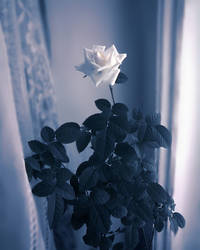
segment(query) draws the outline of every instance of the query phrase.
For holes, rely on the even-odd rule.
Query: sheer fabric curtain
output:
[[[177,146],[175,167],[175,186],[174,184],[175,198],[177,201],[177,208],[181,209],[186,219],[186,226],[185,230],[179,232],[177,236],[172,239],[172,249],[179,249],[183,250],[192,249],[200,249],[200,240],[199,236],[200,230],[199,218],[200,206],[200,197],[199,193],[200,185],[199,179],[200,173],[200,159],[199,155],[200,151],[199,133],[200,123],[200,111],[199,107],[200,93],[200,88],[199,84],[200,80],[200,60],[199,62],[200,54],[200,31],[199,27],[200,19],[200,1],[196,0],[185,0],[185,13],[183,29],[183,36],[181,56],[179,75],[180,75],[179,88],[179,97],[177,117],[178,128],[177,139]]]
[[[24,250],[29,249],[45,249],[44,243],[39,226],[37,214],[29,183],[25,172],[25,168],[23,158],[24,157],[17,118],[13,93],[10,71],[8,64],[7,54],[4,36],[0,25],[0,73],[1,84],[0,99],[0,135],[1,139],[0,144],[0,163],[1,167],[0,172],[0,194],[1,198],[0,217],[1,221],[0,228],[0,248],[7,250],[11,249],[15,250],[20,249]]]
[[[0,66],[1,80],[0,91],[1,97],[0,114],[1,118],[0,129],[1,138],[0,153],[1,154],[0,161],[1,166],[0,174],[2,189],[1,197],[4,199],[1,206],[1,213],[3,224],[1,222],[0,235],[1,239],[0,244],[0,248],[6,250],[14,249],[18,250],[39,249],[37,250],[50,249],[54,249],[53,237],[48,225],[47,216],[47,201],[43,198],[33,197],[26,176],[23,159],[31,154],[27,146],[27,141],[39,137],[41,127],[45,125],[55,127],[57,123],[55,109],[54,90],[50,67],[42,30],[40,12],[38,1],[26,0],[0,0],[1,34],[1,68]],[[36,203],[35,208],[34,199]]]
[[[159,177],[158,181],[167,189],[170,194],[174,197],[174,185],[176,185],[174,174],[176,166],[176,155],[178,143],[177,138],[179,127],[180,125],[177,120],[179,100],[180,100],[179,92],[180,82],[180,76],[179,72],[181,59],[182,36],[184,17],[184,11],[185,9],[184,0],[166,0],[164,1],[158,0],[158,18],[157,25],[158,23],[157,49],[157,92],[158,90],[157,99],[157,110],[161,112],[162,122],[172,133],[172,144],[170,149],[161,149],[158,156],[158,161],[159,167],[158,171]],[[177,248],[172,248],[171,239],[172,234],[168,224],[163,232],[156,237],[154,249],[170,250],[171,249],[179,249]],[[176,210],[184,214],[180,204],[177,203],[180,201],[175,198],[175,202],[177,202]],[[179,190],[180,194],[183,190]]]

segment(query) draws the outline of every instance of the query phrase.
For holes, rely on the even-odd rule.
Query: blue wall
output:
[[[155,110],[156,94],[156,42],[157,0],[128,0],[124,1],[108,0],[95,1],[91,0],[78,0],[74,1],[66,0],[46,0],[48,21],[50,28],[51,54],[51,61],[56,91],[59,122],[63,122],[74,121],[79,123],[83,122],[86,117],[93,113],[98,112],[93,102],[99,98],[107,98],[111,100],[110,93],[108,87],[102,86],[96,88],[89,78],[83,78],[83,75],[75,70],[74,65],[79,65],[83,60],[83,48],[91,48],[93,44],[110,46],[114,43],[120,53],[127,53],[127,57],[120,68],[129,77],[129,81],[124,85],[119,85],[114,87],[114,93],[116,101],[127,103],[130,108],[134,107],[141,108],[146,112],[152,112]],[[87,159],[89,152],[78,154],[73,144],[67,147],[71,162],[69,167],[75,169],[82,160]],[[85,249],[82,243],[77,240],[77,245],[78,249]]]

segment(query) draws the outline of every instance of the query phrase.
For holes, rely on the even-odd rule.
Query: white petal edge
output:
[[[111,73],[113,73],[109,80],[107,81],[109,81],[111,86],[113,86],[115,83],[118,76],[120,72],[120,69],[117,69],[113,72]]]
[[[114,71],[110,72],[110,74],[105,74],[108,76],[105,78],[103,78],[103,80],[95,86],[98,87],[100,83],[105,85],[109,85],[113,86],[115,83],[118,76],[120,72],[120,69],[115,69],[117,70],[112,70]]]
[[[127,54],[123,53],[125,54],[118,54],[118,58],[117,58],[120,64],[121,64],[126,57],[127,57]]]
[[[101,51],[101,52],[105,50],[106,46],[97,45],[93,45],[92,50],[95,51]]]

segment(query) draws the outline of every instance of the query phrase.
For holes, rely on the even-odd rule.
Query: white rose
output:
[[[101,84],[114,85],[120,71],[119,67],[122,62],[126,57],[128,55],[124,54],[119,54],[117,50],[113,44],[110,48],[105,49],[105,46],[94,45],[91,50],[86,48],[84,50],[84,54],[85,62],[79,66],[75,66],[77,70],[84,73],[85,75],[90,77],[97,87]]]

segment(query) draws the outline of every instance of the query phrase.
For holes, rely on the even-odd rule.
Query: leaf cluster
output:
[[[49,223],[52,228],[61,219],[67,205],[73,205],[73,211],[71,219],[72,226],[76,231],[86,224],[86,233],[83,237],[85,244],[105,250],[112,249],[133,249],[139,244],[139,233],[147,224],[151,224],[156,231],[161,232],[169,219],[172,231],[176,233],[178,229],[185,227],[185,220],[180,213],[174,212],[175,206],[173,199],[165,189],[156,182],[156,171],[153,157],[155,149],[161,147],[168,148],[171,144],[171,135],[167,128],[160,124],[161,119],[160,114],[155,114],[144,116],[142,112],[136,109],[132,110],[131,117],[128,116],[129,110],[125,104],[117,103],[113,105],[106,99],[97,99],[95,104],[99,112],[88,117],[81,126],[76,123],[70,122],[63,124],[55,131],[48,127],[44,127],[41,132],[42,142],[34,140],[28,143],[34,155],[25,159],[27,173],[30,180],[33,176],[41,181],[33,189],[34,195],[48,197],[49,205]],[[74,174],[66,167],[69,161],[64,144],[69,144],[75,142],[79,154],[89,146],[93,149],[92,155],[78,166]],[[114,231],[111,231],[112,217],[118,218],[121,222],[121,227]],[[125,233],[125,241],[113,244],[116,234]]]

